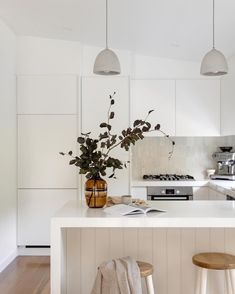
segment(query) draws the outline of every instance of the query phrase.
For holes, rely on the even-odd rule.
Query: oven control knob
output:
[[[161,193],[164,194],[165,194],[165,190],[162,190]]]
[[[176,194],[180,194],[180,191],[178,190],[177,189]]]

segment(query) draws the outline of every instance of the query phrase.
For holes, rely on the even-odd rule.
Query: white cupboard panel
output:
[[[138,118],[139,119],[143,119],[147,116],[148,111],[153,109],[154,111],[149,117],[149,122],[154,126],[159,123],[160,123],[162,130],[168,134],[175,135],[175,81],[171,80],[133,80],[131,86],[131,122]],[[158,132],[152,132],[145,135],[151,136],[162,135]]]
[[[220,136],[220,80],[180,80],[176,82],[176,136]]]
[[[209,195],[208,199],[211,200],[226,200],[227,197],[226,194],[224,194],[220,192],[210,188],[208,189],[209,191]]]
[[[61,156],[59,152],[63,151],[67,152],[70,150],[76,151],[76,125],[77,121],[76,116],[60,115],[51,116],[45,115],[20,115],[18,118],[18,188],[77,188],[77,171],[75,167],[68,164],[69,158]]]
[[[235,121],[234,116],[235,102],[234,95],[235,91],[235,87],[234,78],[235,78],[234,74],[231,73],[225,77],[221,79],[221,135],[225,136],[228,135],[235,135]]]
[[[208,200],[209,198],[209,188],[207,187],[193,187],[193,200]]]
[[[80,261],[81,269],[81,283],[80,287],[81,291],[80,293],[91,293],[91,291],[95,277],[97,273],[96,262],[96,255],[95,257],[96,251],[95,245],[96,243],[96,230],[92,228],[88,229],[81,229],[81,250],[81,263]],[[78,291],[76,292],[71,292],[74,293],[79,293]]]
[[[86,77],[82,79],[82,112],[84,115],[82,119],[82,132],[92,132],[91,135],[96,136],[104,129],[99,128],[100,122],[107,122],[107,116],[110,100],[108,96],[116,92],[116,95],[114,96],[115,102],[114,106],[112,108],[115,113],[115,118],[111,121],[113,127],[112,131],[116,134],[129,126],[129,82],[128,78],[124,77]]]
[[[35,75],[33,76],[18,76],[17,81],[17,91],[18,113],[21,114],[76,114],[77,110],[77,77],[75,76],[51,75],[53,76],[45,75]]]
[[[18,190],[18,245],[50,245],[50,219],[60,207],[64,205],[67,201],[71,200],[76,199],[77,195],[77,190],[42,190],[40,189],[36,190],[30,189],[25,190]]]
[[[145,187],[132,187],[131,190],[131,194],[133,198],[135,198],[147,200],[147,188]]]
[[[82,111],[83,115],[82,120],[82,132],[91,132],[91,137],[97,137],[103,129],[98,128],[101,122],[106,122],[108,117],[107,116],[110,102],[109,95],[116,93],[114,97],[115,103],[112,109],[115,113],[114,119],[110,122],[112,126],[112,134],[120,134],[121,131],[129,126],[129,79],[126,77],[84,77],[82,80]],[[129,193],[129,167],[128,169],[118,170],[116,174],[117,179],[105,179],[108,184],[108,191],[109,195],[121,195]],[[123,161],[129,161],[129,153],[118,147],[109,154]],[[113,171],[112,170],[106,172],[108,177]]]
[[[168,293],[182,294],[181,293],[181,283],[180,285],[181,279],[180,280],[181,270],[181,240],[180,229],[168,229],[167,232],[167,263]]]

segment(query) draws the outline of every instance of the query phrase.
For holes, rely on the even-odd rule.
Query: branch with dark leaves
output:
[[[116,158],[111,157],[109,154],[113,149],[119,146],[129,152],[130,147],[140,140],[144,139],[144,134],[155,131],[161,132],[172,144],[172,149],[169,153],[169,158],[171,158],[174,150],[175,142],[164,132],[160,128],[160,124],[155,125],[153,128],[148,120],[149,115],[155,110],[150,110],[144,120],[140,119],[135,120],[132,127],[122,130],[121,134],[117,135],[111,134],[112,126],[110,122],[115,116],[115,112],[111,109],[115,103],[114,97],[116,93],[115,91],[113,95],[109,95],[110,103],[108,111],[107,122],[102,122],[99,126],[104,131],[99,134],[98,139],[94,139],[90,138],[91,132],[87,133],[81,133],[81,136],[77,138],[77,142],[80,146],[80,156],[73,156],[73,152],[69,151],[68,153],[60,152],[61,155],[66,155],[71,157],[69,164],[79,167],[79,174],[85,174],[88,179],[99,174],[106,176],[106,169],[113,169],[109,178],[116,178],[115,174],[116,170],[126,168],[129,162],[123,162]]]

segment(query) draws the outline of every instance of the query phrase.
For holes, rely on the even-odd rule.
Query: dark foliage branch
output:
[[[86,174],[87,179],[100,174],[105,177],[107,168],[111,168],[112,172],[109,178],[115,178],[115,170],[126,168],[128,162],[123,162],[116,158],[114,158],[109,155],[112,150],[118,146],[128,152],[132,144],[134,146],[136,142],[143,139],[145,133],[156,131],[161,132],[171,143],[172,149],[169,153],[169,159],[172,156],[174,149],[175,142],[164,132],[160,128],[160,123],[152,127],[148,120],[149,115],[155,110],[150,110],[144,120],[140,119],[135,120],[132,127],[129,127],[125,129],[118,135],[112,133],[112,127],[111,122],[115,117],[115,113],[112,109],[115,102],[114,97],[116,93],[114,91],[113,95],[109,95],[110,103],[108,113],[107,122],[102,122],[100,125],[101,131],[97,139],[90,138],[90,133],[82,133],[77,139],[77,141],[80,146],[80,156],[74,156],[72,151],[67,152],[69,153],[60,152],[61,155],[66,155],[72,158],[69,163],[70,165],[74,165],[80,168],[79,174]]]

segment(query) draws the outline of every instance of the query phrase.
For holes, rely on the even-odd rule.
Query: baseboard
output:
[[[24,246],[18,246],[18,255],[21,256],[50,256],[50,248],[27,248]]]
[[[18,255],[18,251],[16,248],[12,253],[7,256],[4,260],[0,262],[0,272],[1,272],[15,259]]]

